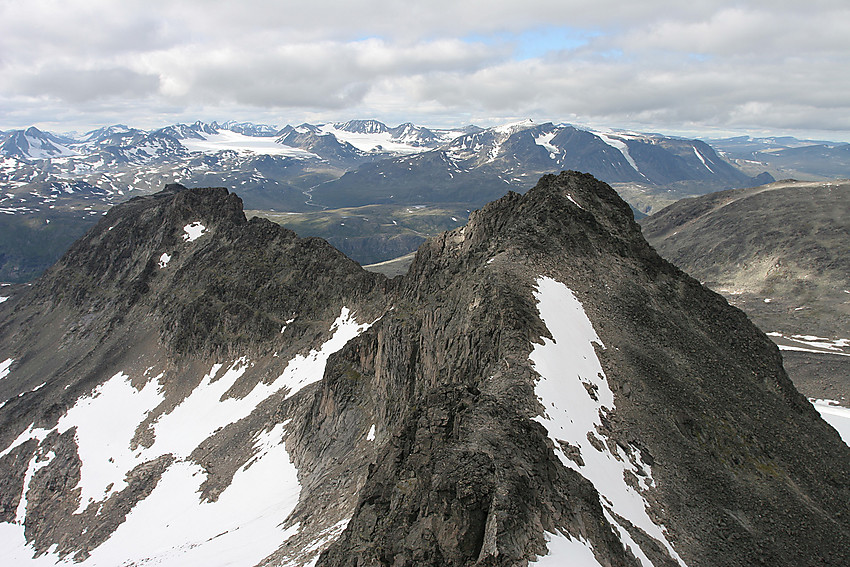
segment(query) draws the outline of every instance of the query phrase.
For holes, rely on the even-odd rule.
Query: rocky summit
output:
[[[269,221],[244,218],[240,199],[225,189],[188,189],[178,186],[116,206],[30,288],[12,290],[0,307],[0,561],[9,565],[168,565],[471,566],[578,565],[654,567],[848,565],[850,557],[850,449],[788,380],[777,347],[736,308],[657,255],[643,238],[629,208],[610,187],[583,173],[544,176],[526,195],[511,193],[471,214],[468,224],[423,243],[406,275],[391,279],[365,271],[321,239],[303,239]]]

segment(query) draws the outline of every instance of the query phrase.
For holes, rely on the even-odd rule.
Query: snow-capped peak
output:
[[[0,151],[3,155],[33,159],[46,159],[78,155],[75,151],[66,145],[70,140],[63,140],[52,134],[44,132],[33,126],[25,130],[17,130],[6,133]]]
[[[381,122],[376,120],[361,120],[357,119],[341,123],[335,123],[333,126],[338,130],[354,133],[363,134],[378,134],[388,132],[389,128]]]
[[[536,125],[532,119],[527,119],[519,121],[505,124],[494,128],[494,131],[500,134],[510,135],[519,131],[534,127]]]

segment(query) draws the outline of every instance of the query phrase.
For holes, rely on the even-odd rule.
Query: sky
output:
[[[705,137],[786,135],[850,142],[850,3],[846,0],[675,0],[614,1],[538,0],[317,0],[293,2],[285,0],[0,0],[0,130],[35,126],[56,132],[85,131],[116,122],[147,129],[180,122],[237,120],[278,125],[376,118],[392,126],[408,121],[431,127],[490,126],[520,119]]]

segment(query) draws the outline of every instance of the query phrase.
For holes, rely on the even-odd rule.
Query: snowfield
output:
[[[602,428],[601,416],[614,412],[614,398],[596,353],[595,345],[604,348],[581,304],[570,289],[552,278],[538,277],[535,295],[540,316],[553,338],[542,338],[542,344],[535,344],[529,357],[540,376],[535,392],[543,407],[544,413],[536,418],[546,429],[554,445],[556,454],[564,466],[573,469],[591,482],[599,493],[601,505],[609,522],[620,536],[622,542],[640,561],[644,567],[653,567],[646,555],[616,518],[622,517],[660,543],[679,565],[685,565],[667,539],[664,527],[655,523],[648,512],[649,504],[642,494],[654,486],[650,467],[641,461],[640,450],[634,449],[626,453],[616,444],[609,445],[599,432]],[[587,548],[573,541],[568,545],[556,537],[549,551],[552,558],[542,565],[571,565],[577,548]],[[627,473],[637,477],[641,490],[637,491],[625,481]],[[571,459],[564,446],[578,451],[582,464]]]
[[[811,402],[824,420],[832,426],[839,434],[845,443],[850,447],[850,408],[841,406],[840,407],[839,402],[831,400],[813,399]]]
[[[52,454],[41,446],[29,462],[15,524],[0,523],[0,565],[81,565],[85,567],[112,567],[118,565],[196,566],[255,565],[277,550],[286,539],[299,531],[299,525],[287,526],[286,520],[298,502],[301,489],[295,468],[285,448],[286,421],[254,434],[255,455],[236,473],[230,485],[213,502],[202,500],[199,492],[207,477],[206,471],[189,457],[195,448],[224,427],[248,416],[265,400],[281,391],[288,398],[308,385],[322,379],[328,357],[371,325],[357,323],[349,309],[344,307],[330,329],[331,337],[317,348],[291,359],[282,374],[270,384],[260,382],[243,398],[228,397],[228,391],[253,363],[244,356],[228,364],[215,363],[194,390],[169,412],[157,415],[156,410],[165,399],[161,384],[164,372],[154,376],[150,367],[143,375],[144,384],[137,389],[131,376],[121,371],[76,402],[50,431],[31,426],[0,453],[0,457],[33,438],[41,443],[52,431],[62,433],[76,427],[75,437],[81,462],[79,487],[81,494],[77,515],[91,506],[98,507],[110,496],[127,487],[126,475],[136,467],[168,454],[174,459],[149,496],[133,507],[117,530],[82,563],[73,563],[70,556],[62,560],[54,551],[35,559],[23,536],[27,493],[32,476],[52,462]],[[137,432],[152,429],[154,442],[147,448],[133,444]],[[319,534],[315,552],[342,532],[338,529],[332,534]],[[9,369],[11,358],[0,364],[0,373]]]
[[[217,135],[203,134],[206,139],[188,138],[180,140],[181,144],[191,152],[216,153],[220,151],[229,150],[242,154],[255,154],[276,155],[301,159],[314,158],[320,158],[311,152],[277,143],[274,137],[256,137],[248,136],[227,130],[220,130]]]

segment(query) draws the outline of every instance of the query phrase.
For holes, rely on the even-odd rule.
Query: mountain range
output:
[[[33,285],[14,287],[0,308],[0,556],[5,564],[155,565],[484,566],[540,565],[655,566],[846,565],[850,560],[850,449],[788,380],[777,348],[742,312],[662,258],[645,241],[630,209],[609,186],[586,174],[547,175],[523,195],[511,192],[471,214],[467,223],[425,242],[405,275],[392,279],[366,271],[320,238],[302,238],[273,222],[244,216],[241,199],[226,189],[188,189],[178,185],[116,205]]]
[[[281,220],[292,229],[328,239],[364,265],[411,252],[429,236],[456,225],[473,210],[511,190],[524,193],[541,175],[568,169],[587,171],[612,184],[633,205],[638,216],[686,196],[714,190],[755,185],[773,180],[769,177],[746,174],[720,158],[710,146],[701,141],[621,131],[597,132],[568,125],[525,121],[492,128],[431,129],[407,123],[392,128],[376,120],[351,120],[337,123],[278,127],[239,122],[179,124],[148,131],[117,124],[76,136],[59,136],[32,128],[0,133],[0,233],[21,235],[27,245],[21,246],[10,239],[0,243],[0,280],[21,282],[31,279],[58,258],[56,251],[68,246],[113,205],[137,195],[151,194],[169,182],[179,182],[189,186],[224,186],[238,190],[248,208],[260,214],[298,213]],[[356,234],[340,228],[349,224],[327,222],[340,215],[328,211],[323,222],[316,222],[316,212],[346,209],[342,215],[368,219],[368,215],[350,208],[382,206],[378,214],[394,221],[359,229]],[[422,233],[420,221],[405,225],[402,216],[411,205],[445,211],[434,231]]]
[[[808,181],[818,181],[830,179],[850,178],[850,144],[816,140],[802,140],[790,137],[756,138],[743,136],[731,138],[706,140],[728,160],[744,171],[755,172],[768,172],[777,179],[794,179]]]
[[[1,155],[18,160],[22,170],[28,165],[41,173],[85,180],[95,173],[114,174],[110,187],[113,191],[149,190],[159,185],[144,168],[130,178],[125,168],[186,161],[193,153],[215,154],[231,151],[246,157],[265,155],[303,160],[316,169],[320,164],[337,169],[335,179],[342,172],[354,173],[364,162],[396,161],[412,154],[439,152],[449,159],[437,168],[447,179],[478,171],[503,180],[507,185],[528,189],[542,172],[570,169],[585,170],[611,183],[641,183],[651,186],[664,186],[685,181],[702,183],[718,189],[752,183],[749,177],[719,158],[711,147],[701,141],[617,131],[604,132],[585,130],[568,125],[536,124],[531,120],[487,129],[472,127],[454,130],[433,130],[407,123],[391,128],[376,120],[352,120],[334,124],[287,126],[276,131],[273,127],[246,123],[210,123],[178,124],[148,132],[120,125],[105,127],[75,139],[61,137],[33,128],[3,133]],[[19,171],[0,180],[12,189],[29,179]],[[200,164],[188,162],[181,174],[192,178]],[[287,175],[268,176],[268,180],[293,181]],[[249,206],[256,206],[251,197],[252,187],[246,187]],[[224,166],[233,173],[240,168],[229,162]],[[428,164],[439,164],[439,160],[425,159]],[[56,163],[40,163],[55,158]],[[11,170],[11,161],[4,170]]]

